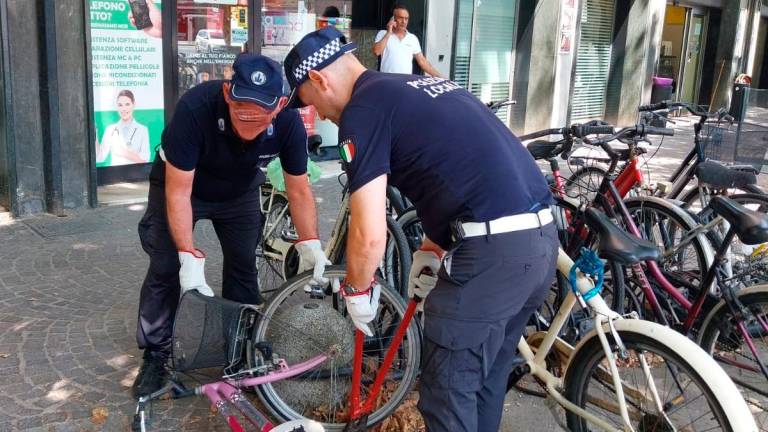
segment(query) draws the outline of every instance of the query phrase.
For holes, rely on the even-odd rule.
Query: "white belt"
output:
[[[503,217],[487,222],[468,222],[461,225],[465,238],[489,235],[519,231],[542,227],[554,221],[549,207],[536,213],[527,213]]]

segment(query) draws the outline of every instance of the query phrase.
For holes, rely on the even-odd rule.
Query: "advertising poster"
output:
[[[573,49],[577,16],[577,7],[576,0],[564,0],[562,6],[560,23],[559,54],[570,54]]]
[[[90,7],[94,108],[96,135],[96,167],[104,167],[152,162],[154,158],[164,125],[164,105],[161,20],[161,0],[90,0]]]

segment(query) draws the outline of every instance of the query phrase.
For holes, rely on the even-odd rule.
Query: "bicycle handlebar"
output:
[[[674,130],[669,128],[654,127],[643,124],[638,124],[638,125],[622,129],[610,136],[596,139],[583,138],[583,142],[587,144],[600,147],[614,161],[618,160],[618,155],[609,144],[609,142],[617,139],[630,137],[635,138],[641,138],[649,135],[674,136]]]
[[[646,112],[662,110],[673,110],[682,108],[685,109],[694,115],[702,118],[702,122],[707,119],[716,118],[720,121],[726,120],[724,121],[732,122],[734,119],[723,109],[713,112],[704,111],[700,110],[698,105],[682,102],[663,101],[658,103],[638,106],[638,110],[641,112]]]
[[[564,135],[570,128],[560,128],[556,129],[548,129],[531,133],[526,135],[519,136],[518,139],[521,141],[525,141],[546,136],[551,135]]]
[[[645,111],[654,111],[668,109],[670,110],[680,108],[685,108],[692,112],[691,104],[681,102],[665,101],[660,102],[652,104],[644,105],[639,106],[638,110],[642,112]]]
[[[603,135],[607,134],[609,135],[615,133],[614,127],[610,125],[597,125],[593,126],[585,125],[573,125],[570,129],[571,134],[575,137],[580,138],[584,138],[590,135]]]

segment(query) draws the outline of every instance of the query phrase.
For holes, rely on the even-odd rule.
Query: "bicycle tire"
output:
[[[693,187],[684,192],[682,198],[679,199],[682,208],[693,211],[695,213],[699,213],[696,210],[696,203],[699,199],[699,187]],[[728,189],[728,192],[726,196],[731,197],[739,195],[752,194],[766,196],[766,192],[756,185],[747,185],[742,189],[734,188]],[[701,202],[697,203],[701,205]]]
[[[266,306],[253,334],[253,341],[269,341],[273,343],[274,352],[282,355],[290,363],[305,360],[321,352],[313,346],[318,339],[333,341],[334,346],[338,343],[339,354],[331,364],[330,369],[322,369],[308,375],[259,386],[256,390],[260,399],[272,414],[281,421],[308,418],[320,421],[328,431],[341,431],[346,425],[342,417],[335,419],[322,411],[322,402],[312,395],[330,386],[331,392],[344,394],[331,394],[328,406],[343,410],[348,408],[347,396],[349,376],[345,382],[341,381],[343,375],[349,375],[352,354],[346,345],[354,330],[351,320],[344,312],[344,301],[336,294],[327,294],[322,299],[314,298],[302,289],[312,276],[312,272],[306,272],[288,281]],[[394,390],[387,391],[389,397],[368,417],[368,427],[375,425],[393,413],[410,393],[418,374],[421,356],[421,330],[416,319],[410,322],[386,384],[394,383]],[[383,358],[383,352],[371,352],[376,348],[386,349],[386,342],[404,315],[406,304],[400,295],[387,286],[382,286],[379,311],[372,327],[379,337],[366,338],[366,353],[363,361],[364,367]],[[291,314],[297,310],[301,313],[317,310],[322,316],[323,322],[306,321],[299,336],[291,340],[270,338],[287,328],[289,336],[297,334],[295,327],[302,324]],[[342,266],[328,266],[324,275],[328,278],[341,280],[347,273]],[[250,367],[258,365],[256,352],[250,347],[248,361]],[[297,347],[302,353],[290,359]],[[335,327],[324,323],[338,324],[340,319],[341,327]],[[290,325],[281,323],[283,319],[290,319]],[[298,388],[300,395],[290,394]],[[312,347],[308,353],[301,347]],[[281,386],[281,382],[293,387]],[[330,285],[324,288],[329,293]]]
[[[664,253],[677,244],[676,233],[682,238],[685,234],[697,228],[698,224],[690,215],[669,201],[656,197],[639,196],[628,198],[624,202],[644,238],[658,245]],[[692,238],[690,245],[666,258],[662,258],[659,262],[659,266],[667,277],[676,280],[685,280],[690,282],[691,286],[697,290],[701,289],[704,277],[713,262],[713,254],[711,246],[704,235],[700,233]],[[671,234],[672,238],[661,239],[662,245],[650,234],[657,235],[651,231],[658,228],[658,236],[667,237]],[[685,260],[688,264],[679,262],[682,253],[691,256],[690,260]],[[658,225],[653,219],[671,222],[675,225]],[[643,213],[650,214],[649,212],[656,213],[657,219],[646,216],[639,220]]]
[[[287,199],[278,194],[273,197],[270,209],[264,216],[262,234],[256,253],[256,264],[259,283],[259,291],[263,294],[268,294],[276,291],[286,278],[285,272],[286,267],[284,262],[286,258],[281,250],[278,250],[281,243],[290,243],[292,239],[282,239],[283,231],[291,229],[292,225],[289,212],[285,209],[285,213],[279,220],[275,220],[288,205]],[[294,262],[290,267],[296,267],[299,262]],[[271,230],[269,237],[263,235]],[[294,256],[292,261],[297,261],[298,256]],[[281,255],[279,259],[274,255]],[[274,230],[271,225],[275,225]]]
[[[412,253],[420,248],[424,237],[424,232],[421,223],[420,217],[419,217],[415,208],[411,207],[403,213],[399,215],[396,221],[401,228],[406,238],[409,247]]]
[[[628,352],[638,355],[637,360],[629,359],[617,361],[617,367],[625,365],[631,369],[641,369],[638,352],[650,358],[649,367],[654,366],[653,376],[657,391],[667,389],[676,391],[660,402],[665,409],[664,415],[671,420],[678,418],[687,403],[707,403],[703,406],[693,407],[695,421],[702,420],[702,426],[691,428],[689,423],[683,430],[712,430],[712,423],[727,431],[751,431],[756,429],[747,405],[742,400],[736,387],[713,359],[686,337],[658,324],[637,320],[620,320],[615,323],[616,330]],[[611,423],[621,425],[621,417],[616,413],[609,412],[610,404],[616,404],[615,393],[611,388],[605,403],[599,396],[589,393],[589,387],[594,381],[596,390],[602,390],[613,385],[604,368],[606,354],[596,334],[592,333],[577,348],[568,366],[564,380],[565,396],[571,402],[605,420],[605,415],[612,414],[618,418]],[[649,390],[635,390],[641,381],[647,382],[647,376],[637,378],[638,370],[631,373],[619,373],[623,384],[630,383],[630,378],[634,378],[631,386],[625,386],[625,396],[634,430],[673,430],[665,423],[659,426],[662,416],[655,412],[656,406],[649,397],[631,399],[632,396],[645,396],[651,394]],[[566,415],[569,429],[575,432],[591,430],[585,420],[569,410]],[[671,384],[658,386],[655,382],[660,373],[673,370],[675,374]],[[616,342],[609,330],[606,335],[615,359],[619,357]],[[700,392],[689,397],[693,383],[700,387]],[[659,367],[661,359],[665,360],[666,367]],[[683,379],[683,373],[687,375],[688,379]]]
[[[725,279],[736,279],[744,286],[768,283],[768,256],[763,253],[754,257],[757,246],[742,244],[737,236],[732,240],[728,258],[728,272],[721,271],[720,275]],[[747,193],[730,195],[730,199],[752,210],[768,214],[768,195]],[[722,224],[706,232],[707,239],[715,251],[721,247],[725,232],[725,226]],[[711,208],[707,207],[696,215],[699,222],[706,223],[712,220],[715,216]]]
[[[564,189],[565,195],[572,198],[576,198],[583,202],[590,203],[594,201],[595,195],[603,179],[607,174],[607,169],[597,165],[586,165],[577,169],[565,180]]]
[[[382,269],[386,280],[390,282],[395,289],[399,292],[403,299],[407,299],[407,293],[408,279],[412,263],[412,253],[406,236],[402,228],[389,214],[386,219],[387,229],[387,243],[383,263],[384,269]]]
[[[703,323],[699,345],[717,360],[739,388],[748,404],[752,407],[753,414],[759,429],[763,431],[768,430],[768,380],[762,373],[750,369],[758,367],[756,361],[749,349],[745,347],[742,337],[734,326],[734,318],[731,310],[722,299]],[[759,330],[759,324],[754,323],[755,315],[759,312],[764,317],[768,307],[768,285],[758,285],[736,293],[737,298],[750,314],[746,326],[750,331]],[[761,337],[753,338],[753,343],[757,345],[760,352],[768,352],[768,347],[762,330]],[[739,363],[744,363],[744,367],[738,367]],[[768,358],[761,358],[761,361],[766,362]]]
[[[391,185],[387,185],[386,194],[388,202],[388,209],[390,210],[390,214],[397,218],[413,205],[398,189]]]

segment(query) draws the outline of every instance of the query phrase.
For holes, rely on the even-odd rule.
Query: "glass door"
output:
[[[453,73],[452,79],[485,102],[507,100],[510,95],[514,57],[517,2],[506,0],[485,0],[481,2],[472,0],[458,0],[457,5],[457,18]],[[508,107],[500,109],[497,115],[507,123]]]
[[[682,86],[680,97],[680,101],[693,103],[697,101],[699,79],[703,54],[703,43],[705,35],[705,15],[692,12],[690,16],[684,61],[683,65]]]

